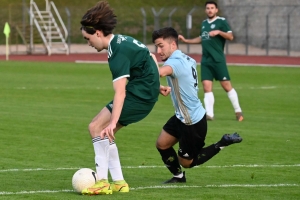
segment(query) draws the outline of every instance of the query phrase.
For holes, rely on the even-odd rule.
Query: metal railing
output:
[[[45,46],[46,50],[48,53],[48,55],[51,55],[53,49],[58,49],[66,52],[66,54],[69,54],[69,48],[67,44],[66,45],[66,40],[68,36],[68,32],[60,15],[55,5],[51,0],[50,4],[49,1],[45,0],[46,2],[46,10],[44,11],[39,10],[39,9],[37,5],[34,1],[35,0],[31,0],[30,3],[30,12],[29,10],[30,18],[30,51],[32,54],[34,46],[33,31],[33,24],[34,22],[35,26],[40,34],[40,35]],[[61,31],[56,21],[58,21],[54,18],[56,17],[60,23],[61,26],[64,31],[64,35],[62,35]],[[54,43],[56,45],[61,45],[64,47],[62,48],[55,48],[53,47]],[[52,11],[53,10],[56,15],[54,16],[53,17]]]
[[[58,10],[52,0],[50,3],[49,9],[48,7],[49,10],[47,10],[51,12],[51,7],[55,12],[56,16],[58,19],[62,28],[64,31],[64,39],[67,40],[68,36],[68,31],[60,15]],[[45,0],[47,1],[49,0]]]
[[[300,28],[300,5],[291,5],[281,6],[272,5],[256,6],[254,1],[250,6],[236,5],[220,6],[219,11],[219,15],[226,18],[232,29],[234,36],[234,40],[226,43],[225,54],[254,55],[283,55],[296,56],[300,55],[300,36],[299,32]],[[165,8],[146,6],[134,9],[124,6],[120,7],[113,7],[118,17],[118,23],[114,33],[119,33],[132,36],[148,45],[152,44],[151,37],[152,33],[155,29],[170,26],[174,27],[179,33],[187,37],[193,38],[199,36],[201,23],[206,17],[204,6],[197,6],[163,7]],[[90,6],[81,4],[79,5],[68,5],[68,11],[66,16],[66,7],[57,7],[57,11],[62,14],[62,21],[70,20],[67,28],[73,33],[68,35],[68,41],[72,40],[72,43],[85,43],[79,30],[81,17]],[[13,21],[22,20],[22,16],[13,9],[17,13],[11,13]],[[191,45],[185,48],[185,52],[194,52],[196,46]],[[201,45],[197,45],[197,52],[201,53]],[[23,19],[23,24],[27,21]],[[1,11],[0,13],[0,22],[1,20]],[[190,13],[193,8],[194,12]],[[68,17],[72,15],[71,19]]]

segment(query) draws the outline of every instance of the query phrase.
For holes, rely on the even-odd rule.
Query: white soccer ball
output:
[[[98,176],[97,176],[96,172],[91,169],[87,168],[82,168],[75,172],[75,173],[72,178],[72,184],[73,188],[76,192],[81,193],[82,190],[89,187],[93,186],[98,180]]]

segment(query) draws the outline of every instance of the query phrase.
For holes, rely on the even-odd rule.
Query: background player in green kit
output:
[[[101,194],[110,194],[113,192],[129,192],[129,187],[123,177],[117,148],[114,142],[114,134],[124,126],[140,121],[148,115],[154,106],[158,98],[160,91],[166,88],[162,86],[160,89],[159,75],[156,60],[154,60],[147,47],[143,44],[131,37],[123,35],[114,35],[112,32],[116,25],[117,21],[116,16],[106,1],[100,1],[86,12],[82,18],[81,23],[82,36],[87,40],[89,46],[94,47],[98,52],[107,48],[108,56],[108,61],[112,76],[113,86],[115,93],[113,100],[104,107],[95,117],[89,125],[89,131],[92,138],[95,154],[96,169],[99,180],[95,185],[82,191],[82,194],[94,195]],[[108,169],[113,180],[112,185],[108,181]]]
[[[223,88],[227,93],[228,97],[231,102],[235,112],[236,118],[239,122],[240,121],[244,120],[241,108],[239,102],[237,93],[231,84],[229,74],[226,63],[226,59],[224,53],[224,48],[226,40],[233,40],[233,35],[231,30],[225,18],[217,16],[218,8],[217,4],[213,1],[207,1],[205,4],[206,9],[207,19],[203,21],[201,27],[200,36],[192,39],[185,39],[183,35],[179,35],[179,39],[186,43],[192,44],[201,43],[202,45],[201,75],[201,79],[204,91],[204,102],[208,121],[214,119],[214,96],[212,90],[213,83],[213,79],[218,80]]]

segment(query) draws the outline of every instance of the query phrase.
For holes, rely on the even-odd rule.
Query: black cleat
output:
[[[239,135],[240,134],[234,133],[232,134],[227,134],[223,135],[223,136],[220,141],[216,144],[216,147],[221,147],[228,146],[235,143],[239,143],[243,140],[242,139]]]
[[[163,184],[176,183],[186,183],[185,170],[183,173],[183,177],[182,178],[174,177],[169,180],[168,180],[162,183],[165,183]]]

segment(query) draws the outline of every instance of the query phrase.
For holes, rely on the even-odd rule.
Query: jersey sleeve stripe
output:
[[[114,82],[118,80],[126,77],[130,77],[129,73],[128,75],[124,75],[117,78],[112,81]]]

